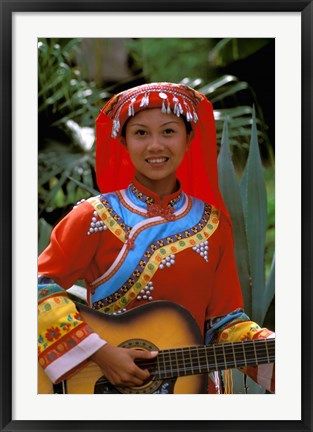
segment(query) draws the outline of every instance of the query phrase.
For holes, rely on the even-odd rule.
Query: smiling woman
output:
[[[244,312],[242,295],[235,262],[231,220],[218,187],[215,129],[212,105],[204,96],[186,85],[166,83],[152,83],[130,89],[113,97],[102,109],[96,121],[97,148],[96,161],[97,179],[101,194],[77,205],[53,230],[50,244],[39,258],[39,362],[53,383],[63,382],[62,389],[69,388],[71,380],[83,381],[86,377],[86,365],[93,365],[87,393],[204,393],[208,391],[231,392],[231,374],[225,373],[222,380],[217,370],[238,367],[270,391],[274,390],[273,356],[267,345],[255,345],[256,339],[273,338],[273,333],[251,321]],[[65,293],[79,279],[85,279],[89,306],[98,312],[96,318],[81,307],[80,314]],[[226,344],[222,351],[189,349],[191,344],[247,341],[247,345],[240,344],[240,351],[236,353],[237,346]],[[97,323],[98,314],[118,315],[119,321],[114,325],[107,319],[101,328]],[[190,387],[190,375],[202,375],[203,379]],[[186,321],[171,319],[178,314],[189,316]],[[74,392],[85,392],[86,388],[75,388]],[[248,360],[253,356],[255,367]],[[129,330],[129,337],[121,330]],[[197,337],[188,337],[195,332]],[[169,355],[173,348],[175,355]]]
[[[185,123],[182,117],[178,117],[171,113],[162,113],[160,109],[155,108],[153,109],[145,110],[138,113],[127,122],[125,137],[121,137],[121,141],[125,147],[135,168],[135,176],[140,183],[154,192],[162,198],[175,192],[177,188],[176,172],[182,161],[186,152],[189,148],[192,137],[192,132],[187,133]]]

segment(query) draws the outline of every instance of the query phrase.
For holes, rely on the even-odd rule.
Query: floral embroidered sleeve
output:
[[[52,281],[46,281],[46,283],[39,283],[38,298],[38,347],[39,363],[43,368],[52,382],[55,383],[65,378],[75,370],[79,366],[105,343],[81,318],[74,304],[68,297],[66,291]]]
[[[250,320],[248,316],[241,310],[237,310],[224,317],[218,318],[207,323],[206,343],[211,343],[214,339],[214,343],[234,342],[241,341],[250,340],[267,339],[275,337],[275,333],[266,328],[262,328],[256,323]],[[240,371],[246,374],[261,386],[272,393],[275,393],[275,365],[271,363],[257,366],[251,366],[239,368]]]
[[[39,362],[53,383],[57,383],[68,376],[95,352],[106,343],[82,320],[74,303],[68,296],[66,290],[74,284],[78,279],[82,280],[97,247],[97,241],[96,237],[86,235],[89,228],[92,215],[92,207],[86,203],[68,214],[53,230],[50,243],[46,250],[40,255],[38,263],[39,276],[38,307],[38,340]]]

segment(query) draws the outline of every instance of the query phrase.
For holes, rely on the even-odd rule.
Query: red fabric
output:
[[[226,220],[225,216],[221,215],[221,219],[217,230],[209,239],[209,247],[210,259],[208,263],[190,248],[177,254],[175,265],[165,270],[158,270],[153,279],[155,287],[153,296],[154,300],[168,300],[182,305],[193,315],[203,332],[205,319],[226,314],[235,309],[243,306],[242,297],[233,251],[233,241],[230,227]],[[54,229],[49,247],[39,256],[39,274],[43,274],[51,278],[64,288],[68,288],[79,279],[85,279],[89,293],[90,291],[88,284],[101,276],[111,265],[124,244],[108,230],[88,236],[87,233],[94,210],[89,203],[85,202],[67,215]],[[127,308],[138,307],[142,303],[135,299]]]
[[[192,98],[194,105],[198,118],[197,123],[191,122],[195,135],[190,148],[177,172],[177,176],[181,182],[182,187],[185,192],[217,207],[230,219],[218,185],[217,160],[216,133],[213,107],[204,95],[186,86],[180,87],[179,91],[188,98]],[[102,193],[113,191],[127,187],[134,176],[134,169],[125,149],[118,138],[111,138],[114,117],[119,113],[120,131],[128,116],[129,101],[135,92],[136,96],[141,88],[148,89],[153,86],[159,90],[149,93],[149,108],[161,107],[163,101],[159,96],[160,90],[170,88],[173,84],[156,83],[135,88],[115,96],[104,106],[96,121],[96,168],[98,187]],[[133,105],[135,113],[145,108],[140,106],[141,98],[137,97]]]

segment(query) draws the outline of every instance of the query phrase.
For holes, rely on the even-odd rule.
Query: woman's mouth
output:
[[[158,165],[163,164],[169,160],[169,158],[167,157],[160,157],[156,158],[157,157],[153,158],[150,158],[146,159],[146,162],[152,165]]]

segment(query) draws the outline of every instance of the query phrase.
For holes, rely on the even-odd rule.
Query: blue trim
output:
[[[214,339],[215,334],[218,329],[236,318],[237,318],[243,315],[243,311],[239,311],[235,310],[227,315],[223,318],[209,330],[206,332],[205,339],[205,343],[206,345],[212,342],[213,337]]]
[[[95,292],[92,296],[92,303],[102,300],[117,291],[128,279],[139,264],[140,261],[151,244],[158,240],[183,232],[197,225],[203,216],[204,204],[201,200],[192,199],[192,207],[186,216],[173,222],[161,223],[152,227],[147,227],[136,237],[134,249],[128,251],[127,257],[120,267],[119,271],[114,274],[110,279],[96,288]],[[119,213],[121,204],[116,196],[110,195],[106,197],[115,212]],[[124,208],[123,217],[125,223],[131,226],[130,220],[134,221],[135,215],[128,210]],[[149,221],[145,218],[139,217],[142,219]]]

